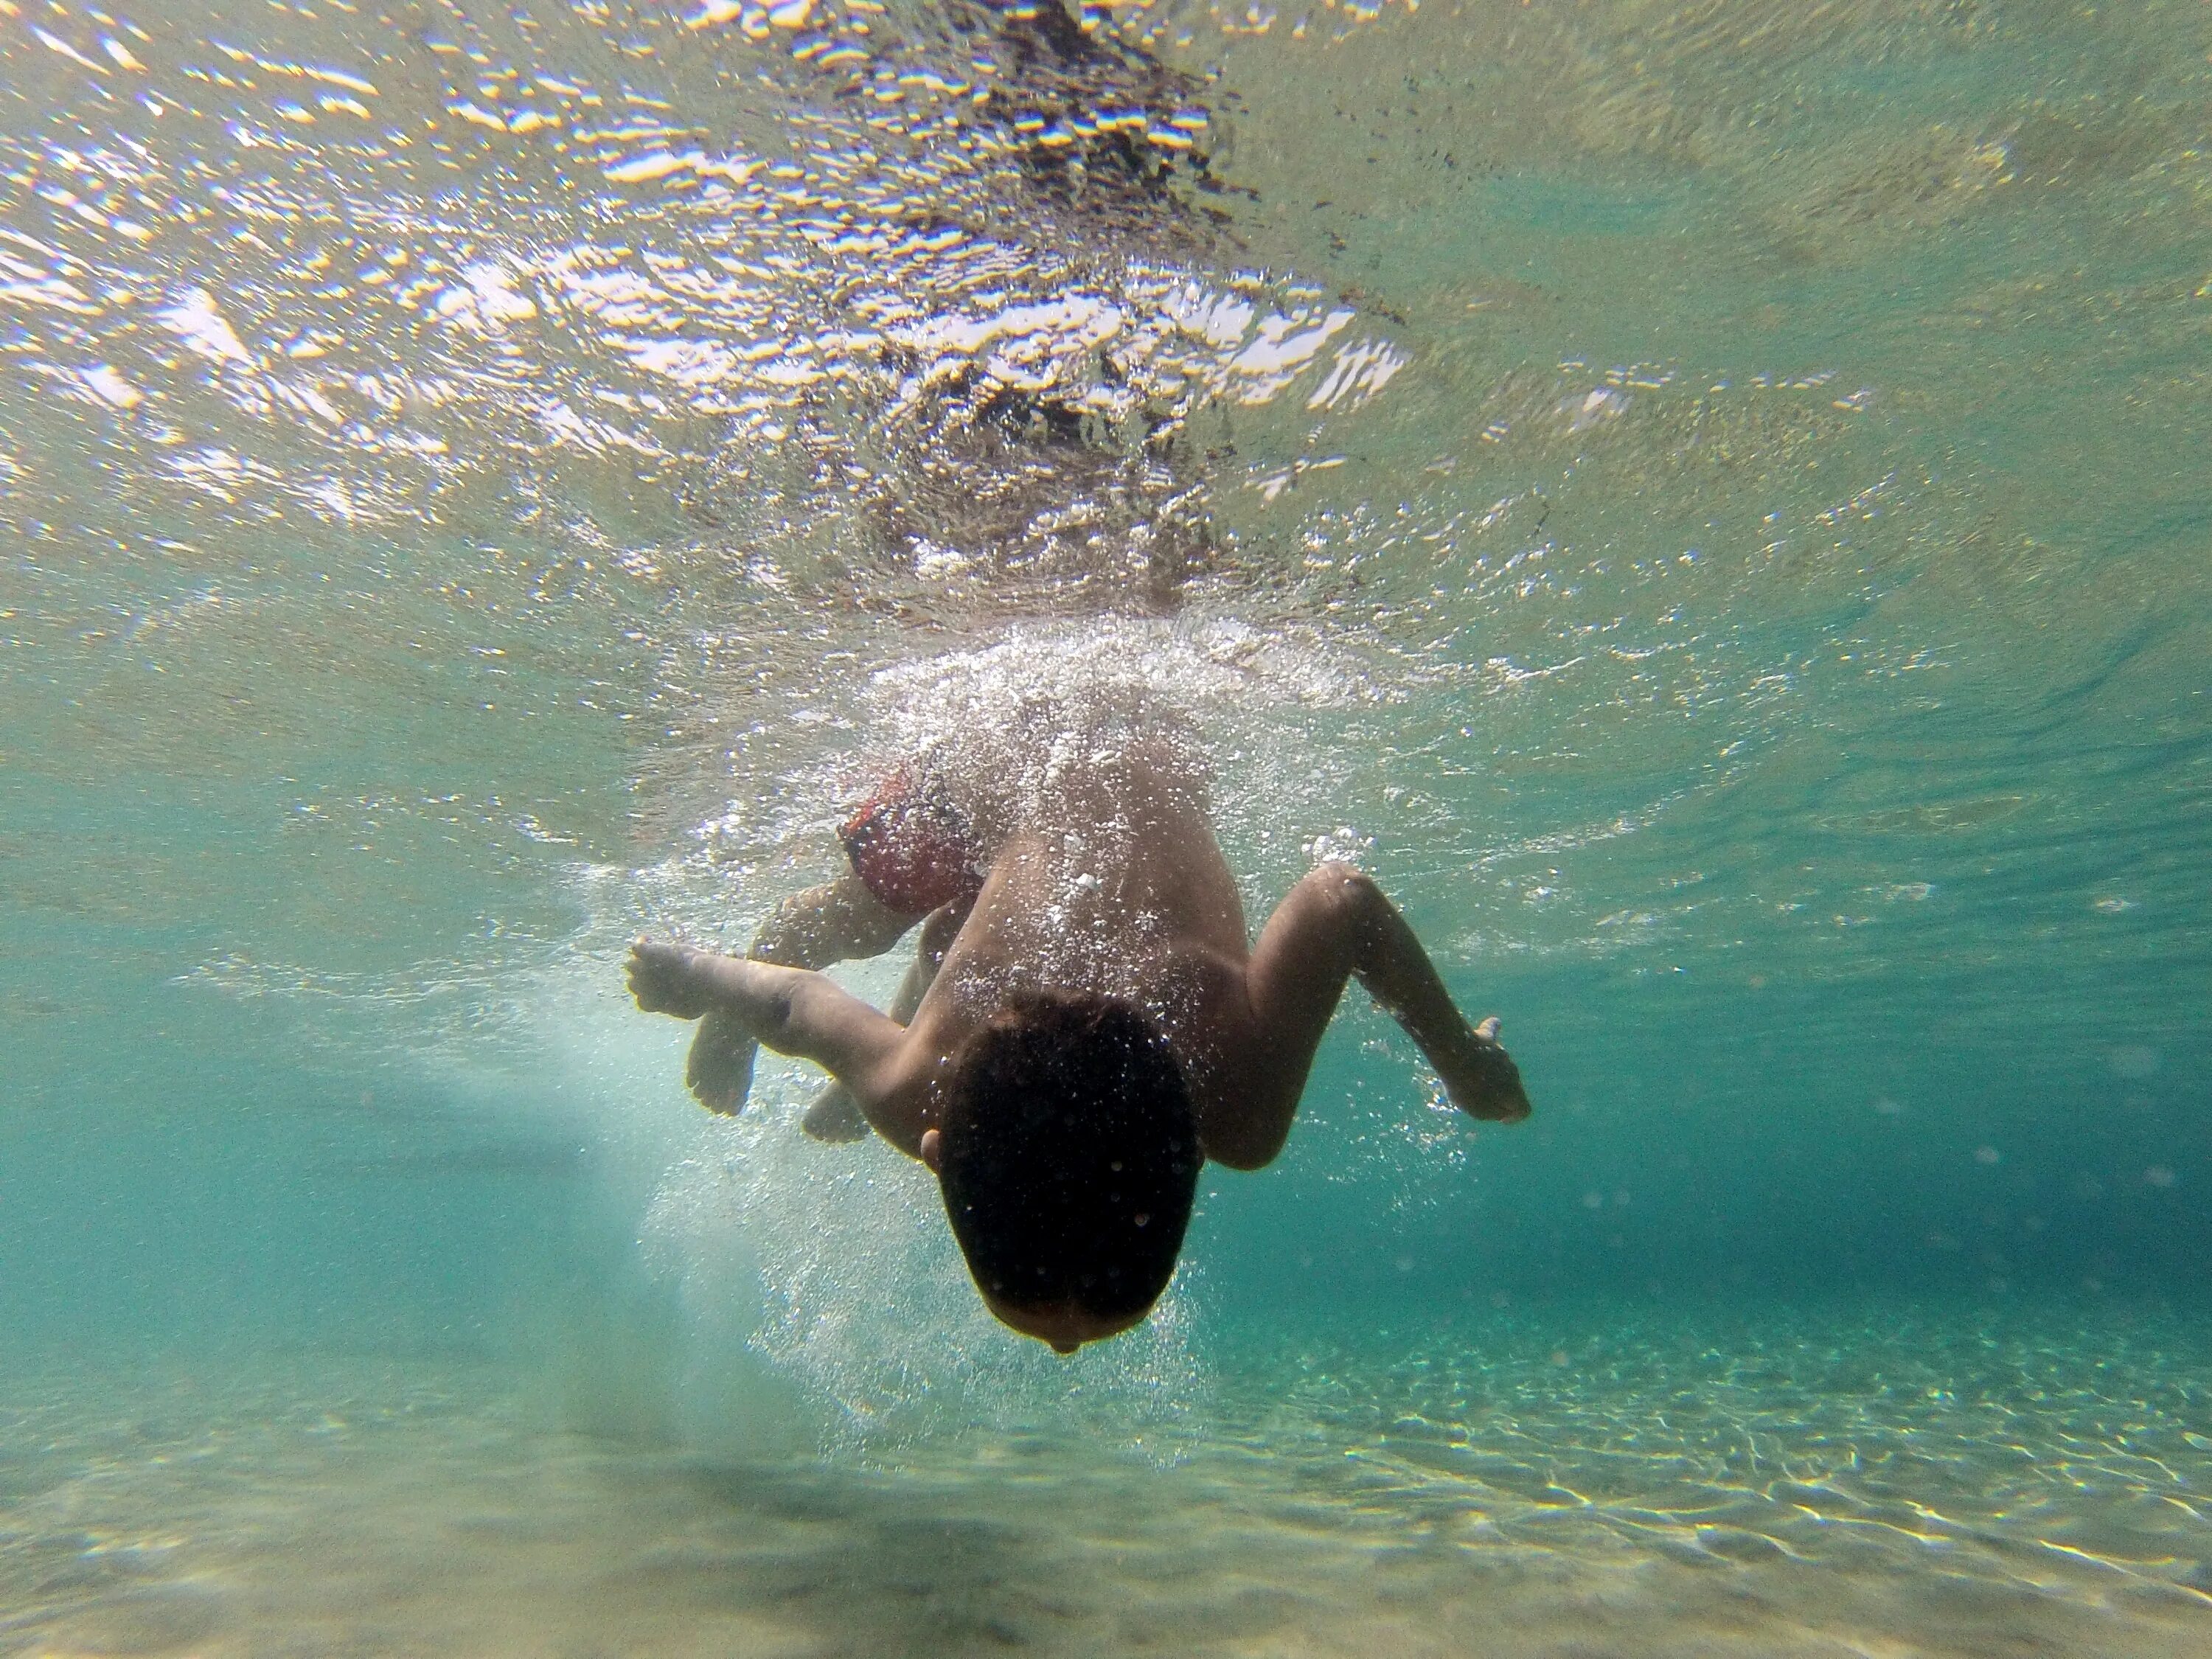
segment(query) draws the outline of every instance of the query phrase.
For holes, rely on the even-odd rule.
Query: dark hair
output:
[[[1071,1304],[1104,1318],[1140,1315],[1159,1295],[1174,1272],[1202,1160],[1185,1081],[1161,1034],[1130,1004],[1103,996],[1049,992],[1019,994],[954,1054],[940,1117],[940,1181],[951,1225],[979,1287],[1011,1307],[1026,1309]]]

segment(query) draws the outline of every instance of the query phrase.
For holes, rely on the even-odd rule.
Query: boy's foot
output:
[[[690,1054],[686,1079],[695,1097],[711,1111],[730,1115],[740,1111],[749,1091],[757,1047],[746,1028],[722,1005],[725,988],[720,982],[727,972],[744,966],[729,957],[680,945],[640,939],[634,944],[626,972],[629,988],[641,1011],[702,1021]]]
[[[818,1094],[802,1118],[802,1127],[810,1137],[827,1143],[849,1143],[865,1139],[872,1130],[854,1097],[842,1085],[833,1082]]]
[[[686,1080],[694,1096],[705,1109],[720,1115],[734,1115],[741,1112],[750,1090],[758,1046],[749,1032],[726,1010],[711,1009],[702,1017],[687,1061]]]

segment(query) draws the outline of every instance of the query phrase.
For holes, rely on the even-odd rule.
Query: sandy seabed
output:
[[[0,1376],[0,1653],[13,1655],[926,1655],[963,1653],[1423,1656],[2174,1656],[2212,1653],[2212,1367],[2188,1322],[2166,1316],[1971,1319],[1893,1313],[1846,1321],[1633,1318],[1559,1347],[1525,1325],[1465,1326],[1346,1346],[1289,1338],[1219,1372],[1172,1450],[1133,1445],[1096,1421],[944,1432],[768,1457],[576,1432],[509,1370],[295,1357],[248,1375],[174,1366],[117,1379],[54,1366]]]

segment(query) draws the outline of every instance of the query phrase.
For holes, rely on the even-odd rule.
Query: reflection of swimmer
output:
[[[1418,1042],[1456,1104],[1475,1117],[1516,1121],[1530,1109],[1493,1020],[1466,1022],[1407,923],[1370,879],[1344,863],[1324,864],[1294,886],[1249,948],[1236,885],[1209,825],[1195,769],[1166,729],[1120,725],[1055,738],[1037,787],[961,803],[923,767],[904,769],[843,827],[852,873],[789,901],[767,922],[747,959],[641,940],[628,967],[639,1007],[702,1022],[689,1065],[692,1089],[715,1110],[736,1111],[749,1085],[755,1042],[823,1065],[839,1082],[808,1114],[809,1130],[828,1139],[874,1129],[938,1174],[952,1227],[986,1303],[1003,1322],[1066,1352],[1138,1323],[1173,1274],[1202,1158],[1256,1170],[1282,1148],[1322,1033],[1352,975]],[[885,951],[921,921],[921,949],[888,1018],[810,969]]]
[[[1195,199],[1231,189],[1211,176],[1212,85],[1159,62],[1096,9],[1060,0],[945,0],[909,16],[914,47],[947,76],[966,82],[981,69],[984,88],[913,135],[923,145],[941,144],[947,131],[973,132],[971,156],[1005,158],[1012,173],[988,168],[994,194],[1012,177],[1023,187],[993,202],[946,200],[940,211],[917,206],[916,231],[1036,248],[1036,270],[1057,272],[1041,287],[988,301],[975,291],[963,260],[926,319],[884,330],[871,322],[890,411],[857,479],[833,470],[838,504],[857,500],[880,547],[932,586],[1014,609],[1064,611],[1109,604],[1168,609],[1184,582],[1216,564],[1206,473],[1184,427],[1210,376],[1176,367],[1158,348],[1183,334],[1162,289],[1133,276],[1130,262],[1203,261],[1217,250],[1218,211]],[[820,390],[824,410],[842,410],[849,386]]]

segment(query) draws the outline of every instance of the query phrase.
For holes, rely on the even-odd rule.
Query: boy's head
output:
[[[1016,997],[952,1057],[938,1128],[925,1139],[924,1158],[939,1174],[951,1223],[984,1298],[1001,1321],[1066,1352],[1138,1323],[1171,1278],[1186,1229],[1201,1159],[1189,1100],[1180,1070],[1158,1032],[1129,1004],[1101,996],[1030,992]]]

